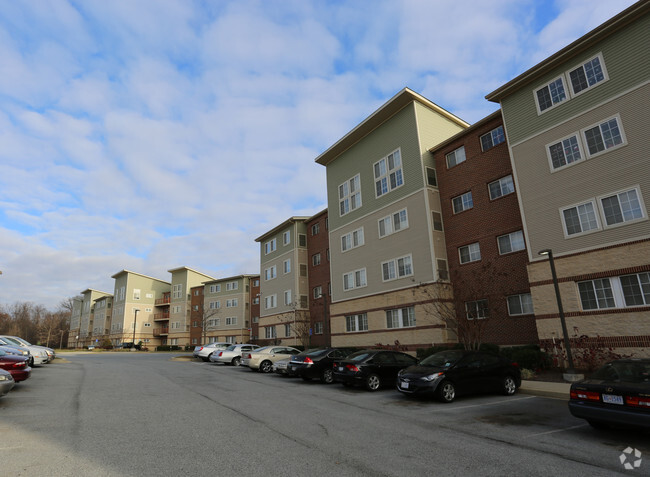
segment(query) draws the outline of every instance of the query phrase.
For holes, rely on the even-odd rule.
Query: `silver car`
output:
[[[221,351],[232,345],[232,343],[222,342],[215,342],[204,345],[196,346],[193,352],[193,358],[200,358],[205,362],[209,361],[210,356],[217,350]]]
[[[28,364],[32,367],[34,359],[31,354],[29,349],[25,347],[16,345],[0,337],[0,348],[8,354],[13,355],[17,355],[22,356],[28,359]]]
[[[41,348],[45,350],[48,355],[48,362],[52,361],[55,357],[55,353],[54,349],[45,346],[39,345],[33,345],[27,341],[17,336],[7,336],[7,338],[11,339],[18,342],[23,346],[28,347],[33,346],[37,348]]]
[[[15,382],[11,374],[7,371],[3,369],[0,369],[0,396],[3,396],[13,389]]]
[[[250,352],[260,347],[258,345],[246,344],[235,344],[221,351],[216,351],[210,356],[209,360],[214,363],[229,364],[237,367],[241,361],[242,353]]]
[[[0,339],[9,343],[10,345],[23,347],[28,349],[30,353],[33,358],[33,365],[39,365],[48,363],[50,361],[50,357],[44,347],[28,344],[25,345],[26,341],[14,336],[0,335]]]

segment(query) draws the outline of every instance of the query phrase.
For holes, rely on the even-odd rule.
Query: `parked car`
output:
[[[262,352],[270,347],[267,346],[265,347],[261,347],[254,350],[250,352],[244,353],[242,355],[240,363],[240,366],[247,367],[248,367],[248,364],[251,359],[253,354],[260,352]]]
[[[347,387],[362,383],[368,391],[377,391],[380,387],[388,385],[393,386],[396,381],[397,374],[401,369],[417,364],[418,360],[414,357],[402,352],[387,350],[367,349],[353,353],[342,360],[333,363],[333,376],[335,382],[340,382]]]
[[[596,428],[603,428],[613,424],[640,427],[650,428],[650,359],[622,359],[609,362],[603,366],[588,378],[571,385],[570,392],[569,410],[573,416],[584,419],[592,426]]]
[[[25,341],[13,336],[1,335],[0,339],[7,342],[11,345],[16,346],[20,346],[28,349],[33,359],[31,364],[35,366],[38,365],[46,364],[50,361],[50,357],[44,347],[29,344]]]
[[[300,376],[304,380],[310,380],[314,378],[320,379],[322,383],[329,384],[333,382],[333,369],[332,364],[336,361],[341,360],[357,350],[354,348],[337,348],[328,347],[324,348],[318,348],[304,351],[296,355],[291,357],[288,374]]]
[[[273,363],[272,368],[273,372],[282,376],[289,376],[289,372],[288,369],[291,358],[284,358]]]
[[[216,351],[211,354],[209,359],[211,362],[237,366],[240,364],[242,353],[252,351],[260,347],[258,345],[248,344],[236,344],[228,347],[221,351]]]
[[[0,396],[5,396],[8,392],[12,390],[15,384],[15,381],[10,373],[4,369],[0,369]]]
[[[0,338],[0,349],[4,350],[9,354],[13,354],[22,356],[28,359],[28,363],[31,367],[33,365],[34,359],[30,352],[28,348],[20,346],[14,344],[10,344],[10,342]]]
[[[55,353],[54,349],[45,346],[39,345],[33,345],[24,339],[17,336],[6,336],[7,338],[17,342],[23,346],[29,347],[33,346],[44,349],[48,355],[49,362],[55,358]]]
[[[32,368],[30,367],[26,358],[22,357],[9,355],[4,351],[0,349],[0,368],[9,372],[12,376],[15,382],[23,381],[30,377]]]
[[[201,358],[203,361],[208,362],[211,354],[217,350],[223,350],[230,346],[233,343],[221,342],[215,342],[204,345],[196,346],[193,352],[193,358]]]
[[[521,384],[521,375],[518,365],[503,357],[481,352],[461,350],[450,350],[436,353],[424,359],[417,365],[402,370],[398,375],[397,389],[404,394],[413,395],[431,395],[446,403],[452,402],[459,395],[487,392],[501,392],[506,395],[513,395]]]
[[[282,359],[289,358],[293,355],[300,353],[300,350],[291,347],[281,346],[270,346],[263,348],[259,348],[247,354],[247,366],[252,370],[256,370],[263,373],[271,373],[273,363]]]

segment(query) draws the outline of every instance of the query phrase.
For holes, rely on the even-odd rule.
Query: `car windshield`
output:
[[[450,367],[455,364],[463,357],[464,353],[463,351],[458,350],[456,351],[443,351],[432,355],[424,359],[420,364],[424,366],[428,366],[446,368]]]
[[[328,349],[313,349],[300,353],[300,355],[310,356],[314,357],[316,356],[320,356],[327,353]]]
[[[224,350],[228,351],[232,351],[236,349],[236,346],[234,345],[230,345],[232,346],[229,346]]]
[[[366,359],[371,356],[372,353],[367,351],[361,351],[354,353],[345,358],[346,360],[358,362],[364,361]]]
[[[590,377],[594,379],[609,381],[617,381],[635,383],[649,382],[650,376],[650,362],[615,361],[605,365]]]

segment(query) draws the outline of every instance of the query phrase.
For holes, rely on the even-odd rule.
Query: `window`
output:
[[[320,265],[321,261],[321,254],[319,253],[315,253],[317,254],[312,255],[312,264],[313,266],[317,266]]]
[[[471,191],[468,192],[452,199],[453,210],[455,214],[469,209],[473,208],[473,204],[472,195]]]
[[[133,299],[136,300],[140,300],[141,296],[141,290],[139,289],[134,289],[133,292]]]
[[[172,298],[181,298],[182,296],[182,284],[176,284],[178,285],[173,285],[173,289]]]
[[[583,310],[589,310],[615,307],[616,305],[612,288],[609,277],[603,279],[599,279],[581,282],[578,283],[578,287]]]
[[[360,176],[359,173],[351,179],[345,182],[339,186],[339,197],[340,215],[342,216],[360,207],[361,205]]]
[[[265,270],[265,280],[270,280],[276,278],[277,274],[277,269],[275,265],[274,265],[266,269]]]
[[[341,239],[341,248],[342,252],[364,245],[364,232],[363,228],[360,228],[342,236]]]
[[[226,317],[225,320],[225,325],[236,325],[237,323],[237,317]]]
[[[480,300],[465,303],[466,312],[466,316],[468,320],[479,319],[485,319],[488,315],[488,301],[484,299]]]
[[[350,332],[367,331],[368,327],[367,314],[363,313],[364,314],[359,314],[346,316],[346,332]]]
[[[539,113],[543,112],[555,106],[565,100],[567,97],[564,85],[563,77],[559,77],[541,88],[537,89],[535,93],[535,97]]]
[[[492,182],[488,184],[490,199],[493,200],[512,193],[514,192],[514,185],[512,175],[509,175]]]
[[[323,322],[315,322],[314,325],[314,334],[323,334]]]
[[[650,273],[641,273],[631,275],[621,276],[620,279],[623,294],[626,306],[637,306],[650,305]]]
[[[530,293],[523,294],[510,296],[507,299],[508,312],[510,316],[524,315],[528,314],[532,314],[534,312],[533,308],[532,297]]]
[[[220,301],[216,301],[214,302],[210,302],[209,307],[211,309],[219,309],[220,307]]]
[[[322,297],[322,286],[317,286],[313,288],[313,298],[316,299]]]
[[[316,223],[311,226],[311,234],[312,236],[317,235],[320,231],[320,224],[318,223]]]
[[[388,281],[413,275],[412,262],[412,257],[410,255],[404,257],[388,261],[382,263],[382,271],[383,281]]]
[[[451,168],[465,161],[466,160],[465,149],[463,145],[457,149],[447,154],[446,155],[447,168]]]
[[[238,305],[238,299],[234,298],[236,299],[230,299],[226,301],[226,306],[227,308],[232,307],[237,307]]]
[[[277,295],[273,294],[265,297],[265,309],[268,309],[277,307]]]
[[[416,323],[415,320],[415,316],[414,307],[412,306],[410,307],[390,310],[386,310],[386,318],[387,328],[394,328],[415,327]]]
[[[292,301],[291,294],[292,296],[292,294],[291,290],[287,290],[285,291],[284,292],[284,305],[291,305]]]
[[[463,264],[480,260],[481,258],[479,243],[475,243],[465,246],[459,248],[460,263]]]
[[[255,287],[259,287],[260,285],[260,281],[259,279],[255,279],[253,282],[253,286]]]
[[[210,288],[210,293],[217,293],[221,291],[221,285],[219,284],[215,285],[211,285]]]
[[[259,318],[260,317],[257,316],[253,317],[253,323],[259,323]]]
[[[307,238],[306,234],[298,234],[298,242],[300,247],[306,247],[307,245]]]
[[[611,226],[644,218],[644,213],[641,207],[636,188],[605,197],[600,199],[605,222],[607,226]]]
[[[305,264],[299,264],[299,272],[300,276],[306,277],[307,275],[307,265]]]
[[[573,135],[547,147],[552,169],[558,169],[583,159],[580,144],[576,135]]]
[[[367,285],[366,280],[366,268],[347,273],[343,275],[343,287],[344,291],[350,290],[356,288],[364,287]]]
[[[181,323],[179,322],[172,322],[171,324],[171,328],[174,329],[180,329],[181,325]]]
[[[408,227],[408,222],[407,209],[403,209],[391,215],[379,220],[379,236],[380,238],[397,232],[404,229]]]
[[[443,229],[442,216],[440,212],[433,211],[432,214],[433,229],[437,231],[443,231]]]
[[[268,339],[273,339],[277,337],[276,331],[276,327],[274,326],[268,326],[266,327],[265,328],[265,338]]]
[[[448,280],[449,276],[448,272],[447,261],[443,259],[437,259],[436,261],[437,267],[437,272],[440,280]]]
[[[265,243],[265,254],[268,254],[276,250],[277,249],[277,245],[276,240],[275,238]]]
[[[290,244],[291,238],[291,231],[289,230],[284,232],[283,233],[283,245],[287,245]]]
[[[625,143],[621,127],[620,128],[618,117],[613,117],[595,126],[582,130],[589,155],[592,156],[602,152],[622,145]]]
[[[234,336],[227,336],[226,338],[225,336],[225,341],[228,343],[235,343],[236,337]]]
[[[285,337],[290,337],[291,335],[291,326],[290,324],[286,324],[284,325],[285,331]]]
[[[592,87],[606,79],[606,73],[603,67],[602,56],[598,55],[575,69],[569,72],[569,77],[572,89],[574,95],[578,94]]]
[[[401,154],[399,149],[398,149],[374,164],[374,172],[376,197],[379,197],[395,189],[403,184],[403,176],[401,164]]]
[[[291,260],[289,259],[283,261],[283,273],[286,274],[291,272]]]
[[[252,302],[254,305],[258,305],[260,303],[259,296],[255,296],[257,297],[254,297]]]
[[[238,282],[234,281],[236,282],[230,282],[226,284],[226,287],[227,291],[236,290],[238,289]]]
[[[498,237],[498,244],[499,252],[501,255],[522,250],[525,250],[525,244],[522,231],[517,231],[512,233]]]
[[[488,133],[480,137],[481,147],[484,152],[492,148],[501,143],[505,142],[505,138],[503,126],[499,126]]]
[[[578,205],[562,210],[562,217],[564,224],[566,236],[570,236],[587,232],[591,230],[599,229],[599,224],[596,215],[593,202],[588,202],[583,204]]]

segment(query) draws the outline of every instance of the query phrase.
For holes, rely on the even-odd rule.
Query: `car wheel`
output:
[[[595,429],[605,429],[609,428],[609,425],[601,421],[589,420],[588,421],[589,425]]]
[[[437,391],[438,399],[443,402],[450,403],[454,400],[455,396],[455,387],[453,383],[449,381],[443,381],[439,386]]]
[[[211,354],[207,357],[201,357],[201,358],[204,362],[208,362],[210,360],[210,356],[213,354]]]
[[[375,391],[379,389],[381,382],[379,377],[375,374],[370,374],[366,379],[366,388],[370,391]]]
[[[507,376],[504,378],[503,385],[503,393],[508,396],[516,394],[515,393],[517,388],[516,383],[513,377],[511,376]]]
[[[325,369],[322,374],[321,377],[321,382],[325,384],[329,384],[333,383],[334,379],[333,374],[333,370],[331,369]]]
[[[264,361],[260,364],[259,370],[263,373],[268,373],[272,371],[272,363],[269,361]]]
[[[235,357],[231,362],[232,365],[235,366],[239,366],[240,364],[241,358],[239,357]]]

